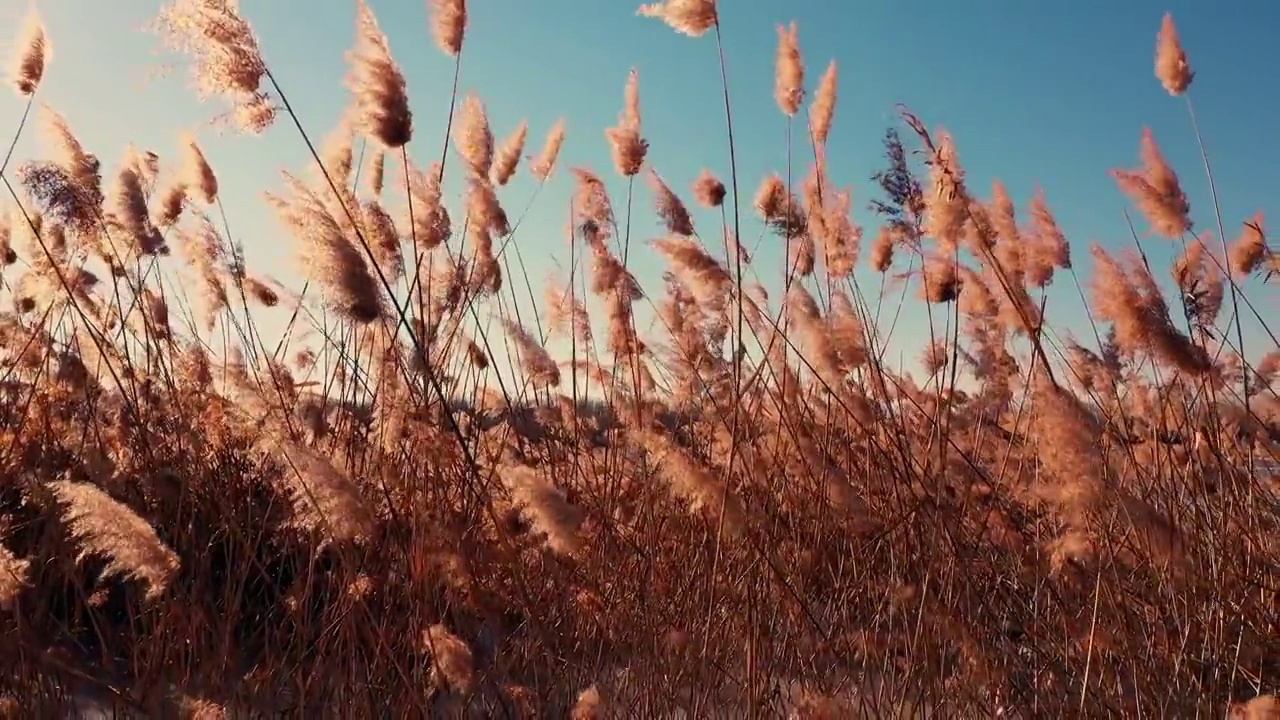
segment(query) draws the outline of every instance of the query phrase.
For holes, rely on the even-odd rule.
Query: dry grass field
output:
[[[689,191],[669,187],[648,167],[634,76],[616,126],[581,141],[609,143],[615,168],[558,168],[563,124],[538,147],[525,130],[495,140],[480,99],[460,96],[448,138],[415,138],[405,82],[371,11],[362,1],[349,64],[350,107],[341,133],[302,126],[234,0],[171,0],[158,22],[203,89],[249,133],[283,123],[306,139],[313,161],[264,191],[309,272],[298,288],[267,282],[226,237],[217,173],[194,140],[171,163],[139,150],[117,168],[104,167],[56,110],[39,102],[48,42],[37,16],[21,31],[11,82],[30,105],[19,132],[41,136],[42,158],[5,163],[0,336],[0,717],[61,718],[91,704],[124,717],[432,718],[1277,717],[1280,665],[1280,349],[1269,329],[1279,265],[1260,218],[1216,218],[1213,206],[1196,213],[1227,233],[1196,235],[1178,177],[1149,133],[1140,139],[1140,166],[1112,173],[1145,239],[1124,250],[1069,245],[1043,196],[1017,209],[1002,188],[969,187],[952,137],[905,110],[886,140],[875,227],[854,226],[848,197],[830,181],[824,148],[835,108],[836,74],[806,79],[795,31],[778,31],[776,101],[804,142],[793,181],[704,174]],[[513,259],[516,215],[504,209],[502,188],[514,173],[572,173],[573,272],[566,285],[539,290]],[[921,350],[924,375],[890,367],[871,299],[850,280],[859,262],[887,275],[910,273],[908,302],[928,303],[932,343]],[[694,42],[720,42],[716,0],[671,0],[642,8],[634,22],[665,23]],[[665,236],[624,250],[630,216],[601,177],[651,186]],[[1043,289],[1052,281],[1079,289],[1094,333],[1078,343],[1057,332]],[[1154,82],[1183,97],[1193,77],[1168,16],[1156,41]],[[788,257],[788,268],[754,268],[736,240],[746,217],[763,220]],[[434,42],[455,59],[464,51],[464,1],[433,0]],[[411,142],[460,156],[466,192],[444,198],[441,165],[413,166],[404,149]],[[639,253],[659,253],[668,271],[661,286],[642,287],[625,262]],[[484,334],[476,330],[502,294],[531,300]],[[1153,267],[1141,249],[1155,241],[1179,248],[1173,267]],[[657,310],[660,332],[641,333],[634,318],[642,303]],[[694,229],[685,194],[723,222]],[[755,274],[779,274],[781,297],[765,298]],[[733,106],[724,94],[724,137],[707,139],[732,148]],[[290,331],[269,341],[259,325],[269,313]],[[499,361],[515,365],[484,383],[480,371]],[[1265,328],[1245,346],[1242,317]]]

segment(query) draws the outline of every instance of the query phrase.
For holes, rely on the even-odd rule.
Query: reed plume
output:
[[[795,21],[789,27],[777,26],[778,44],[775,63],[775,99],[779,107],[786,116],[794,116],[799,110],[805,96],[804,83],[804,67],[798,44],[798,31]]]
[[[531,519],[536,530],[545,536],[548,547],[554,552],[571,555],[580,551],[583,546],[583,541],[578,532],[583,519],[581,510],[568,503],[563,492],[557,488],[532,468],[522,465],[508,465],[498,469],[498,473],[510,489],[515,500]]]
[[[1155,61],[1155,75],[1170,95],[1177,96],[1184,94],[1194,78],[1194,74],[1191,70],[1185,53],[1181,45],[1171,13],[1167,13],[1163,16],[1161,28],[1158,34]]]
[[[665,0],[660,2],[642,5],[636,13],[641,16],[658,18],[675,30],[692,37],[699,37],[718,23],[717,0]]]
[[[649,184],[654,194],[654,202],[657,213],[669,233],[688,236],[694,235],[694,229],[691,217],[686,206],[657,173],[651,169],[649,173]]]
[[[459,153],[467,164],[472,174],[478,177],[488,177],[492,166],[494,154],[494,140],[484,104],[476,95],[468,95],[463,101],[456,127],[454,139]]]
[[[78,561],[90,556],[99,556],[107,561],[102,577],[118,576],[143,582],[147,585],[146,597],[154,600],[164,593],[179,569],[179,559],[159,538],[152,526],[128,507],[112,498],[99,488],[86,483],[61,480],[48,485],[63,508],[62,515],[72,537],[81,545]]]
[[[189,198],[191,191],[198,193],[196,197],[210,206],[216,202],[218,194],[218,183],[216,175],[207,160],[205,155],[192,134],[187,134],[182,137],[181,186]]]
[[[25,588],[29,587],[28,574],[31,564],[29,560],[16,557],[7,547],[0,545],[0,610],[8,610],[13,607],[20,594]]]
[[[424,172],[412,167],[408,171],[408,186],[407,190],[410,200],[404,214],[403,224],[410,229],[411,235],[416,245],[424,251],[428,251],[448,241],[452,235],[452,223],[447,209],[442,203],[442,194],[439,181],[440,171],[440,163],[435,163]]]
[[[615,168],[619,174],[628,177],[638,174],[643,164],[648,148],[648,142],[641,135],[641,121],[637,70],[633,69],[629,72],[624,95],[624,106],[616,126],[606,130],[605,134],[611,148]]]
[[[826,144],[832,126],[837,98],[838,85],[838,74],[836,61],[832,60],[821,78],[809,111],[810,124],[815,143]]]
[[[329,301],[334,310],[357,322],[368,323],[378,318],[382,311],[380,293],[364,257],[341,224],[326,207],[324,202],[300,181],[287,173],[283,174],[290,195],[288,199],[268,193],[267,198],[281,221],[299,241],[299,255],[303,268],[319,281],[329,294]]]
[[[464,695],[470,692],[474,681],[474,661],[472,652],[466,643],[442,624],[436,624],[429,627],[423,634],[422,645],[431,657],[433,666],[433,675],[439,683]]]
[[[51,55],[51,51],[43,23],[34,4],[32,4],[21,24],[15,42],[10,77],[19,95],[30,97],[36,92],[42,80]]]
[[[703,169],[693,184],[693,194],[699,204],[707,208],[713,208],[722,206],[727,193],[725,185],[708,170]]]
[[[546,181],[554,169],[565,137],[565,121],[561,117],[550,129],[545,139],[543,148],[538,155],[530,160],[530,172],[538,181]]]
[[[1136,170],[1115,169],[1110,172],[1122,192],[1130,198],[1150,224],[1152,232],[1170,239],[1176,239],[1191,229],[1189,201],[1181,188],[1176,174],[1163,157],[1149,128],[1144,128],[1141,139],[1140,152],[1142,167]]]
[[[1259,269],[1268,252],[1262,215],[1259,211],[1250,220],[1245,222],[1240,235],[1231,245],[1229,249],[1229,261],[1232,271],[1241,277],[1250,275]]]
[[[249,25],[239,14],[238,0],[173,0],[160,8],[155,25],[167,47],[188,54],[192,61],[192,78],[197,92],[201,99],[216,95],[223,95],[232,102],[241,127],[249,132],[262,132],[274,122],[275,108],[268,96],[259,88],[268,71],[260,53],[257,39]]]
[[[517,169],[526,140],[528,127],[527,121],[522,121],[508,138],[497,148],[494,163],[491,169],[490,178],[493,183],[499,186],[504,186],[509,182]]]
[[[412,113],[409,106],[405,79],[390,53],[385,35],[381,30],[373,13],[365,0],[359,0],[357,7],[357,32],[355,46],[347,57],[351,70],[346,82],[352,94],[356,112],[355,123],[362,132],[377,139],[390,149],[400,148],[412,140]]]
[[[468,17],[465,0],[428,0],[431,12],[431,33],[437,45],[445,54],[456,57],[460,54],[464,40]]]

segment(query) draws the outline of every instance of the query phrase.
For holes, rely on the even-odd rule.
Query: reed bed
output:
[[[29,109],[18,133],[40,133],[42,156],[4,164],[8,217],[0,232],[5,304],[0,331],[0,717],[65,717],[86,703],[145,717],[1221,717],[1276,718],[1280,675],[1280,348],[1264,321],[1277,263],[1261,217],[1233,219],[1196,207],[1218,236],[1194,232],[1189,199],[1150,132],[1138,137],[1140,165],[1113,171],[1113,182],[1154,236],[1124,249],[1071,246],[1043,193],[1019,210],[998,182],[986,194],[967,183],[956,139],[905,110],[887,135],[873,227],[860,227],[825,155],[839,84],[834,62],[816,82],[807,76],[797,26],[778,28],[775,98],[803,152],[752,191],[735,167],[730,92],[722,100],[729,167],[701,174],[686,194],[647,162],[638,77],[628,77],[617,125],[576,141],[608,144],[614,168],[558,167],[566,123],[551,126],[540,148],[526,122],[496,137],[482,97],[454,93],[446,138],[417,138],[405,80],[370,6],[359,0],[343,123],[322,143],[302,124],[233,0],[170,0],[156,21],[162,39],[187,58],[198,89],[243,133],[292,126],[311,157],[263,190],[306,273],[297,287],[257,274],[228,234],[216,166],[192,136],[172,163],[139,149],[108,170],[60,114],[38,100],[51,45],[36,14],[21,28],[10,81]],[[537,292],[519,256],[517,199],[503,193],[516,172],[544,182],[556,172],[570,174],[571,273]],[[862,263],[928,310],[929,338],[914,369],[895,368],[884,352],[894,309],[854,277]],[[670,0],[640,8],[641,20],[711,44],[722,37],[715,0]],[[1192,69],[1167,15],[1158,34],[1154,74],[1172,96],[1189,97]],[[1054,323],[1044,288],[1070,283],[1089,307],[1092,337],[1076,340]],[[466,52],[464,0],[432,0],[432,39],[455,62]],[[756,267],[739,239],[752,222],[785,248],[786,268]],[[647,190],[664,234],[650,243],[631,242],[632,188]],[[443,192],[446,163],[414,164],[409,145],[459,158],[461,197]],[[656,253],[668,272],[648,288],[628,268],[638,253]],[[1171,269],[1151,266],[1143,246],[1174,242],[1180,251]],[[660,320],[648,332],[636,320],[642,309]],[[1246,347],[1243,319],[1263,325]]]

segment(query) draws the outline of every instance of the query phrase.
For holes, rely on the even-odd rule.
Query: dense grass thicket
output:
[[[21,31],[11,82],[29,102],[18,135],[40,133],[42,156],[5,162],[0,348],[0,716],[55,718],[93,703],[128,717],[576,717],[1276,717],[1280,672],[1280,348],[1269,328],[1278,265],[1260,218],[1219,218],[1216,206],[1196,210],[1218,233],[1193,233],[1190,204],[1150,132],[1140,138],[1140,167],[1112,172],[1139,228],[1129,249],[1071,248],[1042,194],[1019,210],[998,183],[987,193],[967,184],[952,137],[906,111],[888,134],[868,245],[826,163],[838,75],[807,80],[795,25],[778,31],[776,99],[802,149],[753,193],[735,166],[730,93],[709,106],[724,113],[723,169],[700,176],[688,195],[720,222],[695,229],[688,205],[646,162],[637,76],[629,78],[618,125],[580,141],[608,143],[615,168],[557,168],[564,123],[526,158],[527,125],[496,141],[480,98],[456,95],[449,137],[416,139],[404,81],[371,9],[360,0],[344,122],[322,142],[297,120],[235,0],[171,0],[157,19],[162,37],[189,59],[196,83],[244,133],[291,126],[312,160],[263,188],[308,273],[296,288],[260,276],[227,233],[216,168],[192,137],[172,164],[140,149],[109,170],[40,95],[49,44],[35,14]],[[519,260],[503,189],[516,171],[544,182],[556,171],[572,173],[571,222],[570,275],[540,293]],[[928,342],[914,375],[886,359],[886,329],[895,309],[854,281],[862,263],[928,310]],[[721,40],[715,0],[667,0],[639,12],[705,44]],[[1168,16],[1157,38],[1155,74],[1172,96],[1185,96],[1193,76]],[[1075,287],[1089,308],[1089,337],[1072,340],[1044,300],[1049,282]],[[663,238],[628,248],[633,204],[614,200],[638,181],[651,192]],[[464,53],[464,0],[432,0],[435,41],[451,57]],[[784,248],[787,268],[756,268],[736,240],[753,222]],[[460,160],[462,198],[443,197],[444,163],[415,167],[405,146]],[[627,268],[639,253],[659,253],[668,272],[647,288]],[[1173,267],[1153,267],[1143,250],[1158,242],[1177,246]],[[653,332],[636,329],[641,307],[660,318]]]

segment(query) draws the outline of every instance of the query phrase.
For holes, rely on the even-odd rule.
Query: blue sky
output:
[[[1270,140],[1280,109],[1280,94],[1267,91],[1267,77],[1280,62],[1280,5],[1254,0],[1217,7],[1205,2],[941,2],[736,0],[721,3],[744,208],[767,171],[786,172],[786,122],[772,99],[776,24],[796,20],[810,88],[833,57],[840,65],[840,97],[828,153],[835,182],[853,187],[856,220],[864,225],[868,244],[877,222],[865,209],[875,191],[868,177],[883,165],[881,138],[901,101],[932,127],[944,126],[954,135],[972,190],[986,197],[993,177],[1001,179],[1021,207],[1040,186],[1073,246],[1075,264],[1088,275],[1090,241],[1116,249],[1132,244],[1122,216],[1127,203],[1106,174],[1110,168],[1136,166],[1140,129],[1148,125],[1183,182],[1199,230],[1215,228],[1206,180],[1183,101],[1167,95],[1152,74],[1155,37],[1163,12],[1172,10],[1197,77],[1191,91],[1210,152],[1229,240],[1253,211],[1280,219],[1280,152]],[[554,256],[567,261],[564,227],[571,182],[565,167],[588,166],[607,178],[620,213],[626,186],[613,172],[602,130],[616,122],[628,69],[638,68],[649,163],[692,205],[688,186],[703,166],[729,177],[715,40],[680,36],[655,20],[635,17],[638,0],[475,0],[463,56],[461,88],[481,95],[499,137],[528,119],[532,153],[556,118],[566,117],[568,132],[559,170],[525,219],[517,236],[538,293]],[[142,29],[156,13],[158,0],[43,0],[40,5],[55,51],[39,98],[64,113],[84,144],[112,167],[128,142],[172,158],[180,130],[196,129],[221,182],[233,232],[245,243],[250,266],[297,286],[292,239],[284,236],[261,200],[261,191],[279,188],[279,169],[303,170],[309,157],[296,132],[283,121],[261,138],[222,134],[201,125],[224,108],[195,100],[181,67],[155,78],[160,64],[181,59],[158,54],[159,40]],[[257,31],[264,54],[312,136],[317,140],[332,128],[348,98],[341,84],[353,32],[354,1],[242,0],[243,12]],[[416,129],[410,156],[423,165],[440,156],[453,63],[436,49],[429,35],[425,1],[369,0],[408,79]],[[1080,329],[1081,304],[1068,277],[1060,277],[1050,295],[1049,313],[1058,329]],[[782,276],[780,242],[768,237],[755,265],[769,288]],[[660,266],[651,251],[632,251],[633,268],[647,287],[657,292]],[[499,196],[514,217],[525,206],[534,186],[524,174]],[[22,112],[16,95],[0,94],[0,133],[9,138]],[[644,191],[636,204],[635,239],[644,241],[657,234]],[[924,337],[922,313],[907,312],[896,342],[912,345]],[[1263,314],[1277,309],[1276,287],[1252,283],[1248,293]],[[1167,241],[1142,238],[1161,269],[1174,254]],[[21,17],[25,0],[11,0],[0,12],[0,28]],[[1271,346],[1256,327],[1246,337],[1250,357]],[[719,217],[696,215],[702,234],[714,238]],[[869,294],[878,290],[878,278],[861,267],[858,280]],[[795,176],[803,176],[806,146],[797,142]],[[744,245],[754,245],[758,226],[744,225]],[[19,157],[35,152],[33,135],[19,145]]]

